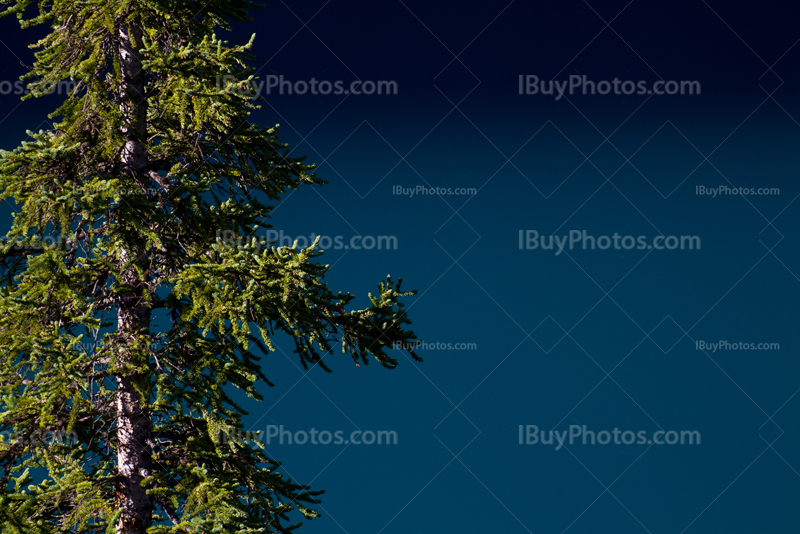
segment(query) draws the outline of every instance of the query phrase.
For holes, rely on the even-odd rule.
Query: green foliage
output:
[[[114,532],[124,511],[119,508],[118,380],[130,378],[140,399],[138,406],[150,424],[146,449],[153,463],[143,483],[151,500],[152,534],[289,532],[293,511],[312,519],[319,492],[281,477],[280,464],[256,447],[220,437],[242,431],[245,412],[226,393],[234,386],[259,401],[258,381],[270,384],[261,367],[259,355],[274,350],[275,331],[291,337],[301,363],[330,370],[324,359],[338,348],[365,365],[372,357],[389,369],[398,364],[386,351],[398,343],[411,348],[416,340],[400,299],[411,294],[387,277],[365,310],[347,309],[354,295],[332,292],[323,280],[329,266],[317,263],[317,242],[308,247],[264,247],[247,237],[267,224],[272,207],[265,204],[302,185],[325,184],[301,158],[293,158],[278,138],[278,127],[263,128],[247,120],[256,100],[241,90],[254,75],[248,64],[253,41],[233,46],[213,33],[235,21],[246,21],[254,3],[244,0],[187,1],[183,0],[5,0],[3,16],[15,14],[23,27],[49,23],[53,30],[36,45],[36,62],[27,76],[33,96],[44,95],[52,84],[71,78],[78,84],[52,116],[61,119],[51,131],[27,132],[31,139],[12,151],[0,151],[0,198],[14,200],[20,208],[0,249],[0,427],[0,524],[8,533]],[[120,28],[142,30],[137,52],[145,75],[144,95],[131,95],[121,59]],[[141,328],[113,329],[123,307],[146,319]],[[146,164],[136,168],[122,155],[131,141],[145,148]],[[165,309],[172,326],[157,334],[148,327],[150,312]],[[131,129],[133,108],[145,110],[145,136]],[[236,81],[218,88],[218,76],[230,76]],[[234,244],[219,235],[236,235]]]

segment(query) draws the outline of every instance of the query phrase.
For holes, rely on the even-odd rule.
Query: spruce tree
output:
[[[388,276],[366,309],[351,310],[352,294],[331,291],[323,281],[328,266],[318,263],[319,247],[275,246],[252,237],[267,227],[273,203],[290,189],[325,184],[302,158],[291,157],[276,128],[264,128],[248,120],[258,103],[253,90],[252,43],[233,45],[214,33],[250,19],[249,10],[261,6],[245,0],[4,0],[2,15],[16,15],[23,28],[47,23],[52,29],[35,47],[35,62],[23,78],[32,90],[25,98],[44,95],[62,79],[78,82],[50,117],[57,120],[48,131],[28,132],[31,140],[0,154],[0,192],[19,207],[0,250],[0,521],[3,533],[285,533],[312,516],[319,492],[281,476],[278,461],[242,437],[244,409],[229,396],[233,387],[260,401],[258,382],[270,384],[259,362],[279,335],[293,339],[297,356],[305,367],[329,370],[328,355],[339,350],[365,365],[372,357],[389,369],[398,364],[388,351],[399,343],[418,361],[401,298],[410,295]],[[169,318],[168,328],[155,329],[155,315]]]

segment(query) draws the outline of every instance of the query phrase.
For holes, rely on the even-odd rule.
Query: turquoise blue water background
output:
[[[797,532],[800,527],[800,395],[798,308],[800,300],[800,184],[797,13],[780,5],[645,2],[536,4],[398,3],[274,3],[228,37],[241,43],[255,30],[260,76],[283,75],[290,80],[396,80],[398,95],[271,95],[252,119],[264,125],[280,123],[282,139],[314,163],[330,185],[294,191],[276,205],[272,223],[287,236],[388,236],[397,246],[388,250],[330,249],[324,255],[330,287],[357,293],[359,306],[387,273],[419,292],[408,300],[408,312],[421,339],[434,345],[472,344],[466,349],[428,348],[420,351],[425,363],[414,363],[398,351],[399,367],[359,366],[339,353],[329,358],[333,373],[302,369],[286,339],[263,362],[275,388],[264,388],[264,404],[247,403],[251,430],[322,431],[392,431],[399,439],[392,445],[279,444],[273,436],[267,448],[293,479],[326,490],[319,518],[302,527],[301,532],[572,532]],[[697,80],[703,89],[700,95],[519,95],[519,75],[561,80],[580,74],[595,80]],[[542,235],[643,236],[649,245],[656,236],[695,236],[701,245],[696,250],[549,250],[520,248],[520,231]],[[565,444],[519,443],[528,426],[568,433],[571,425],[601,432],[699,432],[700,444]],[[24,128],[38,129],[57,97],[19,104],[14,96],[3,96],[2,147],[12,149],[24,136]],[[769,195],[697,194],[718,186],[778,189]],[[393,194],[419,188],[474,188],[470,195]],[[2,22],[17,43],[34,40],[8,20]],[[769,350],[733,350],[740,343],[777,343]],[[13,44],[14,54],[31,61],[24,44]],[[4,77],[21,72],[12,58]],[[699,348],[722,340],[722,349]]]

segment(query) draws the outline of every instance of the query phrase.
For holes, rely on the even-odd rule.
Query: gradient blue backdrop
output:
[[[263,362],[275,388],[264,388],[264,404],[247,403],[253,431],[281,424],[288,430],[396,430],[397,445],[268,445],[293,479],[326,490],[319,518],[300,529],[306,533],[496,532],[563,533],[799,532],[800,528],[798,310],[800,293],[799,214],[800,125],[798,9],[779,2],[665,1],[467,2],[274,0],[226,38],[242,43],[255,31],[259,76],[282,75],[288,80],[394,80],[399,95],[272,95],[253,119],[263,125],[281,123],[282,140],[315,163],[330,185],[293,191],[276,206],[273,223],[288,236],[397,236],[397,250],[328,250],[329,285],[358,294],[359,306],[387,273],[404,278],[405,287],[420,290],[407,307],[417,333],[428,343],[474,343],[473,350],[422,350],[422,365],[405,358],[395,371],[355,365],[339,353],[331,358],[332,375],[317,368],[304,373],[285,339]],[[519,230],[561,235],[581,229],[592,235],[699,235],[701,250],[568,250],[561,254],[518,248]],[[693,95],[518,95],[519,75],[566,81],[574,73],[595,80],[697,80],[703,92]],[[699,445],[528,445],[518,442],[519,424],[562,431],[581,424],[592,430],[697,430],[703,438]],[[15,95],[2,96],[0,146],[9,150],[23,140],[25,129],[50,128],[45,115],[57,106],[57,96],[21,103]],[[41,28],[20,32],[13,20],[4,20],[1,39],[7,50],[1,78],[13,81],[33,59],[26,45],[43,35]],[[695,187],[779,187],[780,195],[701,197]],[[477,188],[473,196],[394,196],[393,187]],[[779,343],[770,351],[697,351],[696,342]],[[10,222],[11,205],[3,204],[3,223]]]

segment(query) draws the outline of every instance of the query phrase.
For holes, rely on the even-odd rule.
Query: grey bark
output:
[[[130,265],[122,271],[121,281],[134,289],[118,297],[118,333],[124,343],[120,348],[118,364],[122,370],[117,377],[117,470],[116,503],[121,514],[116,529],[117,534],[144,534],[152,522],[153,502],[142,482],[152,471],[152,453],[149,447],[151,435],[151,415],[148,408],[150,375],[141,367],[147,368],[147,354],[141,352],[141,337],[149,334],[150,310],[142,297],[147,288]],[[120,58],[122,74],[121,105],[125,122],[122,130],[127,140],[122,153],[123,171],[134,179],[139,187],[146,191],[148,181],[144,172],[148,162],[148,156],[145,144],[147,129],[147,101],[145,97],[145,76],[139,51],[142,46],[142,31],[133,23],[123,23],[120,28]],[[140,248],[136,243],[130,243],[119,252],[120,269],[131,259],[135,260]]]

